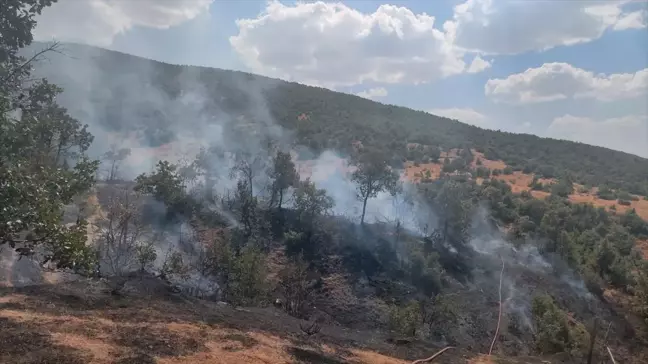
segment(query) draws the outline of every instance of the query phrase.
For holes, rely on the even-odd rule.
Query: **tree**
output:
[[[79,271],[93,270],[94,253],[86,245],[85,222],[81,218],[73,226],[67,226],[62,222],[63,207],[72,202],[74,197],[88,190],[94,183],[94,176],[99,162],[88,159],[86,152],[93,139],[86,126],[69,116],[65,109],[56,104],[55,99],[62,90],[44,80],[31,80],[30,73],[32,63],[55,46],[50,46],[28,60],[18,55],[18,50],[32,42],[31,31],[36,25],[34,18],[47,6],[51,5],[53,1],[43,0],[9,0],[3,2],[0,12],[0,206],[0,245],[8,244],[22,255],[34,256],[41,246],[45,261],[53,261],[60,267],[73,268]]]
[[[287,189],[296,185],[299,180],[299,176],[289,153],[278,151],[273,159],[273,164],[270,176],[273,181],[272,184],[272,203],[278,194],[278,209],[281,210],[284,197],[284,193]]]
[[[284,308],[289,314],[298,318],[303,318],[305,304],[314,290],[313,286],[308,278],[308,263],[304,261],[301,256],[297,256],[292,263],[283,268],[279,273],[279,285],[285,299]]]
[[[386,157],[381,153],[375,152],[368,152],[359,156],[354,163],[357,168],[352,175],[352,179],[357,185],[358,199],[362,201],[363,205],[361,220],[361,224],[364,224],[367,203],[368,199],[376,197],[380,192],[387,191],[394,195],[398,192],[399,187],[398,183],[399,177],[397,173],[388,166]]]
[[[118,148],[114,143],[107,152],[103,154],[103,159],[107,164],[107,174],[106,178],[109,182],[113,181],[118,177],[119,167],[121,166],[121,162],[129,156],[131,152],[130,148]]]
[[[186,193],[183,178],[179,174],[176,166],[166,161],[159,161],[154,172],[148,174],[144,173],[136,177],[135,182],[136,182],[135,191],[152,195],[156,199],[164,203],[167,207],[167,215],[174,218],[178,215],[190,216],[197,209],[197,202]]]
[[[254,197],[253,189],[254,179],[262,168],[265,161],[260,155],[254,155],[246,151],[236,154],[235,159],[235,164],[232,168],[230,175],[232,178],[238,175],[245,180],[246,183],[249,188],[249,193],[250,197]]]
[[[105,220],[100,222],[101,234],[97,245],[99,250],[102,272],[106,271],[114,275],[122,275],[132,271],[136,263],[141,263],[138,247],[142,244],[141,240],[146,232],[146,227],[142,220],[142,213],[141,208],[142,204],[141,197],[138,193],[124,187],[115,187],[113,192],[109,199]]]
[[[157,258],[157,253],[154,246],[152,242],[147,242],[145,243],[141,243],[137,245],[136,250],[136,256],[140,271],[144,272],[145,271],[150,268]]]
[[[332,198],[326,194],[326,190],[317,188],[314,183],[309,180],[311,179],[307,179],[304,181],[300,181],[294,195],[294,204],[301,224],[308,227],[311,231],[317,218],[327,212],[334,206],[334,202]]]

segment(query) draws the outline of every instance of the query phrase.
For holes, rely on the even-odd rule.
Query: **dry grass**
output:
[[[151,300],[123,298],[116,300],[108,296],[86,299],[84,292],[73,296],[71,288],[50,287],[46,288],[29,287],[23,289],[24,295],[16,289],[4,289],[0,298],[0,354],[0,363],[25,364],[56,364],[60,363],[121,364],[163,363],[170,364],[193,363],[217,364],[226,363],[276,364],[287,363],[350,363],[403,364],[407,362],[368,350],[350,347],[335,340],[328,342],[320,333],[317,339],[300,336],[297,330],[298,321],[277,312],[273,314],[262,309],[238,310],[204,302],[170,301],[161,296]]]

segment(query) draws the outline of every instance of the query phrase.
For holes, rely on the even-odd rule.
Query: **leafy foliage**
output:
[[[352,174],[351,179],[357,184],[358,198],[362,201],[363,205],[362,213],[360,221],[363,225],[366,211],[366,205],[369,198],[375,198],[380,192],[387,191],[395,195],[398,191],[398,174],[388,166],[386,156],[376,151],[364,152],[357,157],[354,162],[357,168]]]
[[[542,295],[534,298],[532,306],[532,310],[535,326],[536,324],[536,342],[537,348],[540,353],[547,354],[566,352],[576,355],[583,354],[590,337],[582,324],[576,323],[571,323],[568,319],[566,313],[560,309],[548,295]]]
[[[284,199],[284,194],[287,189],[297,185],[299,178],[294,164],[289,153],[278,151],[273,160],[273,164],[270,176],[272,180],[272,204],[278,197],[277,205],[280,210]]]
[[[45,261],[52,261],[65,268],[73,268],[82,272],[90,272],[93,268],[94,255],[86,245],[85,222],[79,219],[75,225],[64,225],[62,219],[63,207],[71,202],[75,196],[86,191],[92,186],[98,162],[90,160],[85,153],[93,139],[86,126],[68,115],[67,110],[57,105],[55,99],[63,91],[45,80],[32,81],[30,76],[31,64],[36,58],[27,60],[17,55],[19,49],[31,43],[35,17],[45,7],[51,5],[52,1],[42,0],[11,0],[3,3],[0,13],[0,202],[0,244],[8,244],[22,255],[34,255],[37,248],[42,247],[45,252]]]
[[[422,318],[419,303],[413,300],[402,306],[393,306],[390,308],[389,321],[389,325],[391,329],[401,335],[414,337],[416,335],[417,329],[420,326]]]

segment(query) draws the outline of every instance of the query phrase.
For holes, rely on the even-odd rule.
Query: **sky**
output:
[[[404,106],[447,117],[484,128],[578,141],[648,157],[648,0],[395,0],[390,2],[366,0],[346,1],[166,0],[59,0],[40,15],[34,37],[41,41],[57,40],[84,43],[170,63],[205,66],[245,71],[349,93],[384,103]]]

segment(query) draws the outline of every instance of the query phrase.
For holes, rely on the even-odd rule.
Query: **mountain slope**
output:
[[[579,184],[597,186],[603,185],[641,195],[648,195],[648,160],[634,155],[579,143],[483,129],[420,111],[375,102],[356,96],[240,72],[200,67],[170,65],[108,50],[73,44],[64,44],[64,55],[50,54],[47,62],[40,62],[36,68],[38,74],[63,87],[65,92],[60,101],[73,115],[95,127],[105,131],[136,132],[141,143],[155,147],[171,142],[182,132],[194,129],[205,135],[205,126],[226,119],[232,125],[256,124],[271,130],[275,123],[294,133],[298,143],[308,146],[316,152],[331,148],[343,153],[351,151],[353,142],[385,149],[394,154],[393,164],[400,164],[408,158],[407,143],[417,143],[444,149],[470,147],[484,153],[488,159],[503,161],[515,171],[535,172],[542,177],[550,178],[569,173]],[[42,48],[43,44],[35,44],[27,52]]]

